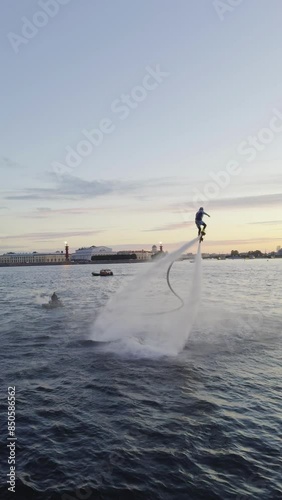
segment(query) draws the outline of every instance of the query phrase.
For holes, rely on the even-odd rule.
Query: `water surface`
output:
[[[91,277],[94,265],[0,268],[1,338],[1,456],[0,498],[35,499],[191,499],[257,499],[266,500],[282,498],[281,465],[281,374],[282,349],[281,344],[281,280],[282,260],[241,261],[203,261],[202,301],[197,317],[184,350],[175,356],[148,356],[139,349],[136,354],[122,349],[118,343],[109,350],[91,340],[94,320],[116,291],[151,264],[110,265],[115,275],[111,278]],[[6,406],[8,386],[16,386],[17,483],[15,495],[7,493],[6,476],[8,472]],[[175,263],[170,278],[179,293],[184,293],[193,278],[194,265],[189,262]],[[62,309],[47,311],[41,307],[55,290],[65,305]],[[163,296],[175,306],[174,297],[169,297],[165,278],[158,282],[158,298],[161,305]],[[171,332],[172,339],[180,334],[176,327]],[[122,335],[123,327],[120,323],[118,327]]]

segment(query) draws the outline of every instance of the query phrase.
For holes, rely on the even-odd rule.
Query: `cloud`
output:
[[[91,199],[111,194],[135,194],[136,198],[144,199],[140,190],[147,191],[153,188],[155,197],[160,189],[160,188],[169,187],[169,189],[185,185],[188,179],[178,179],[175,177],[171,177],[137,180],[119,180],[115,179],[109,180],[95,180],[91,181],[67,174],[63,175],[59,179],[54,175],[49,174],[49,178],[55,183],[55,187],[47,188],[28,188],[23,191],[10,193],[5,196],[5,199],[10,200],[80,200]]]
[[[20,168],[20,169],[24,168],[23,166],[18,163],[7,157],[3,157],[1,158],[0,159],[0,168],[3,169],[16,169]]]
[[[183,222],[181,223],[177,223],[165,224],[162,226],[155,227],[150,229],[146,229],[142,231],[144,232],[150,232],[167,231],[171,231],[179,229],[187,228],[188,226],[195,225],[191,222]]]
[[[11,246],[9,245],[0,245],[0,252],[3,251],[7,250],[11,250]],[[27,246],[21,245],[13,245],[13,249],[23,249],[27,248]]]
[[[183,213],[191,214],[193,217],[198,205],[208,206],[208,210],[227,209],[231,209],[271,207],[273,206],[277,208],[277,206],[282,205],[282,193],[276,193],[274,194],[252,195],[241,197],[234,197],[210,200],[203,202],[201,199],[196,206],[195,200],[191,201],[188,197],[185,201],[178,201],[180,202],[162,206],[158,208],[158,211],[178,213]]]
[[[43,211],[41,212],[51,211],[53,210],[49,207],[37,207],[37,209],[39,212]]]
[[[255,244],[268,244],[273,242],[274,240],[267,237],[256,238],[242,239],[234,239],[218,240],[210,240],[206,237],[205,241],[208,245],[225,246],[236,245],[240,245],[249,244],[253,246]],[[275,237],[275,241],[280,240],[282,240],[282,236],[281,238],[276,238]]]
[[[69,175],[64,175],[54,188],[28,188],[22,192],[9,194],[4,198],[10,200],[49,200],[72,199],[83,199],[94,198],[117,191],[122,190],[123,186],[120,182],[112,180],[106,181],[86,181],[80,178]],[[130,184],[127,189],[131,188]]]
[[[274,221],[266,221],[250,222],[247,224],[251,225],[280,225],[282,224],[282,220],[278,220]]]
[[[33,218],[40,219],[60,216],[79,215],[84,215],[92,213],[113,211],[115,212],[120,209],[125,210],[129,210],[129,206],[108,206],[104,207],[81,207],[65,208],[61,208],[54,209],[47,207],[38,207],[35,211],[27,214],[19,215],[19,217],[26,218]]]
[[[209,202],[209,207],[213,209],[224,208],[250,208],[257,207],[261,208],[262,206],[266,207],[267,206],[273,206],[277,207],[278,203],[282,204],[282,193],[278,193],[274,194],[269,194],[254,196],[249,196],[234,198],[225,199],[213,200]]]
[[[116,192],[132,191],[133,187],[127,185],[127,190],[122,184],[115,181],[84,181],[78,178],[67,179],[56,188],[38,188],[28,189],[24,192],[20,194],[12,194],[5,197],[8,200],[59,200],[66,199],[73,200],[90,199]]]
[[[59,238],[63,239],[75,237],[80,236],[84,237],[85,236],[89,236],[98,234],[104,232],[104,230],[80,230],[76,231],[64,231],[44,232],[26,233],[14,235],[6,235],[1,237],[2,240],[11,240],[18,239],[22,238],[26,240],[26,239],[34,241],[44,241],[55,240]]]
[[[16,195],[6,196],[5,199],[8,200],[38,200],[43,199],[38,195],[31,195],[25,194],[27,195]]]

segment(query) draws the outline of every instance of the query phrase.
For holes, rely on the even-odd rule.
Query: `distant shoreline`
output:
[[[112,260],[86,261],[75,262],[73,261],[66,262],[40,263],[0,263],[0,268],[15,267],[36,267],[65,266],[88,265],[128,264],[151,263],[155,261],[153,259],[149,260]],[[276,256],[275,258],[267,256],[262,256],[254,258],[243,257],[217,256],[218,257],[203,256],[203,260],[236,260],[272,260],[282,258],[282,256]],[[195,256],[187,258],[177,260],[179,261],[188,261],[195,258]]]
[[[148,260],[116,260],[111,261],[107,260],[103,261],[93,261],[91,262],[87,261],[75,262],[71,261],[67,262],[40,263],[0,263],[0,268],[7,267],[41,267],[45,266],[49,267],[51,266],[55,266],[90,265],[96,265],[100,264],[104,265],[109,264],[131,264],[149,262],[153,262],[153,258],[152,261]]]

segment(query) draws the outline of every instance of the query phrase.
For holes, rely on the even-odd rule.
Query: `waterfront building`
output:
[[[71,261],[80,261],[91,262],[92,256],[101,255],[113,255],[112,249],[108,247],[104,246],[93,246],[86,248],[84,247],[79,249],[75,251],[75,253],[71,255]]]
[[[0,256],[0,264],[10,265],[14,264],[18,265],[31,264],[42,264],[63,263],[66,261],[66,257],[63,252],[47,253],[40,253],[36,252],[30,253],[18,253],[10,252]]]
[[[150,260],[151,258],[152,253],[151,251],[147,251],[143,249],[141,250],[126,250],[117,252],[118,255],[136,255],[136,260],[143,261]]]

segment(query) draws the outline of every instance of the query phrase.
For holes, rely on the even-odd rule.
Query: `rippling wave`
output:
[[[135,353],[122,350],[122,344],[105,345],[91,340],[97,316],[113,295],[136,275],[145,272],[143,265],[113,265],[114,275],[110,280],[94,279],[91,275],[91,266],[24,268],[1,269],[1,392],[0,499],[15,498],[21,500],[168,499],[279,500],[282,496],[281,465],[282,356],[281,341],[281,278],[281,261],[204,261],[202,304],[184,350],[175,356],[148,356],[142,350]],[[7,443],[7,386],[16,386],[16,494],[7,491],[8,458]],[[185,296],[192,281],[194,267],[188,262],[175,263],[171,279],[178,292]],[[65,306],[60,310],[46,311],[41,306],[55,289]],[[164,279],[158,282],[156,290],[162,304],[173,304]],[[179,334],[177,326],[171,330],[172,337]],[[121,334],[124,330],[122,322],[119,326]]]

